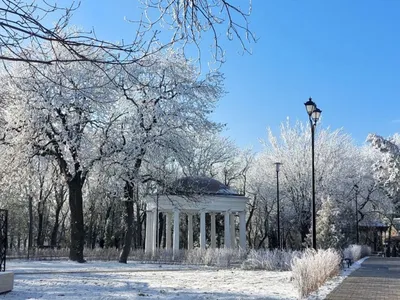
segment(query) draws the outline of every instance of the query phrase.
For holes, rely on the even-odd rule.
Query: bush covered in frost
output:
[[[276,249],[271,251],[267,250],[251,250],[247,257],[247,259],[242,263],[241,268],[247,270],[256,270],[279,271],[287,271],[291,269],[291,262],[293,258],[301,255],[301,252],[295,251],[285,251]]]
[[[350,258],[354,261],[357,261],[363,257],[371,255],[371,249],[369,246],[363,245],[356,245],[354,244],[349,246],[343,250],[343,257],[346,258]]]
[[[232,249],[218,248],[214,249],[208,248],[210,249],[204,249],[194,248],[196,249],[185,251],[184,263],[191,264],[201,264],[210,266],[214,266],[229,267],[234,263],[238,263],[242,262],[246,255],[246,252],[242,250]]]
[[[323,250],[321,249],[317,251],[306,249],[302,255],[293,259],[292,264],[292,274],[293,280],[301,298],[316,290],[321,286],[329,279],[339,274],[341,259],[341,255],[339,251],[332,249]]]

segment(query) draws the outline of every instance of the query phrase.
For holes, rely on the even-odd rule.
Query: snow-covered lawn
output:
[[[0,295],[0,299],[124,299],[261,299],[296,299],[296,292],[290,280],[290,272],[245,271],[238,269],[222,269],[173,265],[142,264],[128,263],[127,265],[109,262],[89,262],[85,264],[80,264],[67,261],[42,262],[38,261],[24,262],[20,261],[8,261],[7,270],[15,272],[15,280],[14,289],[10,294]]]
[[[82,264],[66,261],[12,261],[7,262],[7,270],[15,272],[15,278],[14,289],[11,293],[0,295],[0,299],[41,299],[45,300],[62,299],[215,299],[297,299],[297,292],[290,280],[291,272],[279,272],[253,271],[237,269],[224,269],[175,265],[141,264],[134,263],[122,264],[111,262],[90,262]],[[336,280],[336,282],[328,284],[319,295],[317,299],[324,299],[322,294],[326,294],[331,290],[343,279],[344,274]]]

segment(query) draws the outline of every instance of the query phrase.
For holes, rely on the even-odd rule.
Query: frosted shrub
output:
[[[291,270],[291,262],[294,257],[299,257],[301,252],[296,251],[292,251],[272,250],[273,251],[265,250],[251,250],[246,259],[242,264],[240,268],[248,270],[256,270],[279,271],[286,271]]]
[[[202,249],[197,248],[192,250],[187,251],[185,257],[184,262],[190,264],[202,264],[212,266],[210,265],[216,266],[227,267],[234,263],[241,262],[244,258],[245,252],[241,250],[231,249],[223,249],[225,248],[217,249],[206,249],[208,250]]]
[[[246,251],[235,249],[202,249],[197,248],[190,250],[182,250],[182,249],[175,253],[171,250],[159,249],[154,253],[149,252],[147,253],[142,249],[131,249],[128,259],[130,261],[152,262],[163,263],[178,263],[204,265],[213,266],[228,267],[234,264],[239,264],[245,259],[247,255]],[[85,248],[84,255],[87,260],[94,260],[117,261],[118,262],[121,250],[111,247],[109,248]],[[69,249],[65,248],[61,249],[52,249],[32,249],[29,254],[29,258],[38,260],[63,259],[68,259]],[[27,257],[27,251],[21,251],[16,253],[11,253],[9,257],[19,258],[23,258]]]
[[[185,262],[189,264],[204,264],[205,259],[207,251],[199,248],[196,248],[192,250],[186,252],[185,257]]]
[[[292,262],[292,274],[295,285],[301,298],[306,296],[320,287],[330,278],[337,275],[339,273],[340,269],[341,256],[339,252],[333,249],[321,250],[317,250],[319,251],[309,250],[304,251],[303,255],[299,257],[295,257]]]
[[[170,250],[162,249],[158,249],[156,252],[156,256],[152,255],[152,260],[156,260],[162,262],[169,262],[175,260],[176,260],[179,258],[181,258],[181,255],[172,255],[174,254],[172,249]]]
[[[343,250],[343,254],[344,258],[351,258],[353,261],[357,261],[363,257],[371,255],[371,249],[369,246],[363,245],[356,245],[354,244],[349,246]]]
[[[246,252],[240,249],[224,249],[220,248],[222,249],[214,249],[218,251],[218,252],[216,264],[217,266],[228,267],[236,263],[241,263],[244,259],[246,255]]]

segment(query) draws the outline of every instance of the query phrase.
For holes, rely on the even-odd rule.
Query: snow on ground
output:
[[[238,269],[222,269],[175,265],[141,264],[129,263],[125,265],[111,262],[90,262],[82,264],[66,261],[8,261],[7,266],[7,271],[15,272],[15,281],[13,291],[4,295],[0,295],[0,299],[41,299],[45,300],[62,299],[156,299],[274,299],[297,299],[294,287],[290,280],[291,272],[280,272],[250,271]]]
[[[176,265],[142,264],[135,263],[121,264],[113,262],[90,262],[83,264],[67,261],[32,261],[12,260],[7,263],[7,271],[15,272],[15,279],[14,288],[12,292],[0,296],[0,300],[7,299],[51,300],[56,299],[86,300],[97,299],[176,299],[180,300],[201,299],[297,299],[297,292],[291,280],[291,272],[252,271],[237,269],[221,269],[196,266]],[[361,260],[350,268],[343,271],[341,275],[330,281],[308,299],[322,299],[342,281],[349,274],[361,265]]]

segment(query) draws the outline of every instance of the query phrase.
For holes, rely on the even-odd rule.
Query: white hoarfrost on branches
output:
[[[4,120],[3,140],[25,158],[40,156],[55,160],[68,187],[71,218],[71,249],[75,249],[73,254],[69,254],[72,260],[83,261],[84,229],[83,211],[84,197],[83,187],[90,172],[100,165],[107,167],[112,175],[131,185],[127,187],[131,200],[134,186],[147,180],[156,180],[154,174],[141,174],[141,164],[152,165],[152,156],[164,151],[179,153],[187,149],[187,145],[193,135],[201,133],[215,133],[221,126],[207,119],[222,94],[222,75],[218,73],[210,73],[200,79],[195,66],[182,56],[171,51],[147,57],[138,64],[123,67],[112,65],[106,68],[100,68],[88,62],[73,62],[34,66],[17,63],[8,66],[2,77]],[[62,47],[53,49],[58,57],[67,57],[71,54]]]
[[[254,167],[250,171],[248,182],[248,192],[252,197],[252,202],[249,209],[253,224],[250,228],[254,231],[250,236],[255,239],[256,244],[261,240],[268,241],[264,236],[269,235],[269,244],[277,241],[270,237],[276,235],[276,177],[275,162],[282,163],[279,174],[280,190],[281,227],[283,231],[284,238],[287,245],[296,248],[300,246],[309,232],[311,221],[311,135],[309,125],[297,122],[293,125],[288,121],[281,125],[280,136],[275,136],[271,130],[268,131],[268,141],[264,143],[264,149],[255,159]],[[354,184],[360,180],[359,166],[363,165],[363,160],[357,148],[353,143],[350,137],[341,130],[332,131],[319,126],[316,133],[315,146],[315,164],[316,204],[317,210],[321,209],[323,197],[331,197],[332,201],[338,202],[342,217],[352,206],[353,193],[351,193]]]
[[[252,7],[252,0],[237,5],[234,1],[218,0],[153,0],[139,0],[143,4],[145,17],[142,21],[145,28],[152,29],[159,25],[163,28],[167,28],[171,33],[170,37],[175,46],[181,45],[184,49],[192,45],[201,53],[201,40],[207,37],[212,41],[211,46],[213,58],[218,62],[223,62],[225,58],[225,51],[222,45],[224,34],[227,40],[238,40],[244,52],[252,53],[249,44],[256,41],[256,36],[251,30],[249,24],[249,20]],[[199,59],[201,55],[199,52]]]
[[[330,197],[326,197],[328,198],[322,200],[322,204],[321,209],[317,212],[316,223],[316,229],[317,233],[316,236],[318,248],[327,249],[331,248],[338,249],[342,246],[344,240],[344,236],[340,227],[341,223],[341,218],[340,211],[338,207],[336,207],[338,201],[333,201]],[[309,246],[311,246],[311,236],[309,233],[308,238]]]
[[[249,21],[251,9],[251,0],[246,4],[245,8],[231,1],[211,0],[147,0],[131,1],[133,6],[126,5],[126,14],[129,19],[130,9],[135,17],[131,20],[132,30],[131,34],[118,42],[104,40],[95,34],[95,28],[89,31],[81,30],[71,33],[69,30],[74,13],[79,12],[80,2],[61,3],[54,0],[1,0],[0,20],[2,30],[0,34],[0,60],[5,61],[17,61],[29,64],[55,64],[59,62],[89,62],[102,68],[107,65],[127,65],[134,64],[145,57],[171,47],[184,51],[187,47],[192,46],[200,52],[204,40],[211,38],[211,46],[214,59],[221,63],[224,59],[224,49],[221,41],[225,35],[228,40],[237,39],[244,52],[250,52],[249,44],[256,41],[254,34],[249,28]],[[70,55],[63,57],[57,56],[58,50],[54,51],[50,48],[41,47],[49,41],[56,48],[61,48]],[[108,53],[99,57],[97,53]],[[197,56],[200,62],[201,53]],[[139,9],[136,2],[140,4]]]
[[[63,160],[66,164],[62,166],[64,175],[73,177],[75,173],[79,171],[85,174],[100,154],[104,141],[108,138],[105,130],[114,119],[110,109],[111,103],[115,103],[116,95],[108,78],[104,76],[102,71],[88,63],[75,63],[48,65],[34,67],[20,63],[8,69],[8,74],[3,73],[2,86],[4,93],[4,102],[7,106],[5,113],[7,124],[6,140],[11,139],[20,150],[25,150],[31,155],[51,155]],[[62,52],[59,56],[68,55]]]
[[[155,54],[142,60],[140,64],[124,68],[120,71],[116,85],[120,92],[118,105],[115,109],[115,114],[121,117],[108,131],[113,134],[113,139],[109,146],[120,150],[105,160],[106,164],[112,165],[112,170],[125,182],[126,228],[132,228],[133,214],[132,216],[134,198],[133,191],[142,184],[152,182],[164,187],[167,183],[168,162],[173,164],[173,159],[191,151],[190,142],[197,134],[213,134],[219,130],[221,125],[209,120],[209,116],[223,92],[222,85],[223,76],[219,73],[209,73],[203,78],[198,77],[199,72],[193,64],[181,55],[170,51],[162,54]],[[131,234],[128,230],[124,240],[124,249],[120,261],[126,263],[127,256],[130,250],[130,242]],[[164,162],[159,161],[162,156],[166,158]]]
[[[375,178],[379,183],[391,197],[397,198],[400,193],[400,135],[397,134],[387,139],[375,134],[370,134],[367,139],[367,140],[374,149],[378,150],[381,154],[378,160],[374,164],[374,174]]]
[[[217,123],[210,121],[209,116],[214,109],[217,102],[223,94],[222,82],[223,78],[220,73],[209,73],[203,78],[198,78],[198,70],[192,63],[179,54],[170,51],[161,55],[154,55],[142,61],[140,65],[124,69],[120,74],[119,88],[121,92],[119,104],[116,108],[116,113],[121,116],[117,126],[112,127],[115,132],[114,142],[123,145],[123,151],[117,154],[132,158],[128,160],[122,160],[133,170],[137,160],[148,162],[147,158],[152,152],[158,155],[163,151],[170,153],[175,153],[174,156],[183,155],[197,135],[203,133],[211,134],[216,132],[222,127]]]

